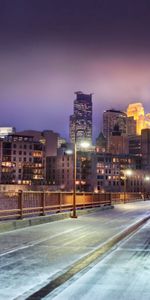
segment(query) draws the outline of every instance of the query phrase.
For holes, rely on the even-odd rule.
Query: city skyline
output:
[[[150,111],[149,101],[150,97],[149,79],[150,75],[150,61],[149,27],[150,23],[149,12],[150,5],[149,1],[117,1],[82,1],[82,3],[66,0],[63,4],[59,1],[46,1],[33,0],[29,2],[21,0],[8,1],[0,4],[0,35],[1,39],[0,56],[0,101],[1,105],[0,120],[0,126],[10,125],[15,126],[17,130],[30,129],[44,130],[51,129],[68,138],[69,130],[69,116],[72,112],[74,97],[74,92],[80,90],[86,93],[93,93],[93,126],[94,138],[98,135],[100,128],[100,122],[103,110],[113,108],[123,109],[133,102],[143,102],[146,112]]]
[[[0,0],[0,234],[1,238],[0,249],[0,279],[1,285],[0,300],[31,299],[67,299],[92,300],[124,299],[148,300],[150,296],[149,274],[150,250],[149,236],[150,224],[149,204],[150,200],[150,0]]]
[[[6,121],[6,123],[1,125],[0,126],[2,128],[9,128],[9,126],[11,126],[10,128],[15,128],[15,131],[20,133],[20,131],[31,131],[34,130],[38,132],[43,131],[49,130],[54,132],[58,134],[62,137],[69,141],[70,140],[69,135],[69,118],[71,115],[69,116],[68,117],[68,122],[65,124],[63,125],[67,125],[67,132],[63,134],[63,132],[64,131],[60,130],[61,131],[55,130],[55,126],[52,128],[41,128],[41,124],[40,123],[40,127],[30,127],[32,128],[25,127],[21,127],[21,130],[20,129],[19,127],[15,127],[14,124],[12,124]],[[92,139],[94,142],[95,145],[95,141],[98,136],[100,132],[103,132],[103,123],[102,125],[103,119],[103,113],[104,113],[110,110],[118,111],[118,106],[114,108],[113,106],[111,107],[109,107],[109,109],[105,107],[104,109],[99,116],[99,126],[96,127],[97,124],[93,124],[95,123],[93,121],[92,128],[93,133],[92,135]],[[129,102],[128,106],[131,105],[135,106],[138,104],[143,105],[143,103],[142,102],[138,103],[135,102],[131,103]],[[127,111],[128,107],[126,107],[126,109],[119,110],[121,112],[119,113],[123,113],[127,114]],[[145,107],[143,107],[144,111],[149,115],[149,111],[145,111]],[[92,118],[95,119],[93,114]],[[80,91],[76,93],[82,93]],[[73,102],[72,104],[72,109],[73,107]],[[147,125],[145,125],[146,127],[147,129]]]

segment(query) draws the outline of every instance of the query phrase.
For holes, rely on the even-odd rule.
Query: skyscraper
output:
[[[118,110],[112,109],[104,111],[103,116],[103,133],[107,140],[107,151],[111,150],[110,149],[110,137],[114,134],[112,133],[116,132],[116,135],[121,135],[119,136],[126,135],[127,131],[127,117],[126,113],[123,112]]]
[[[92,144],[92,94],[85,94],[79,91],[79,92],[74,93],[76,94],[76,98],[74,101],[74,113],[70,117],[69,132],[70,130],[70,140],[73,144],[76,141],[78,148],[82,140],[85,140]]]
[[[136,133],[137,135],[141,135],[141,130],[144,129],[145,125],[144,127],[144,121],[145,117],[144,108],[142,104],[143,103],[131,103],[133,104],[129,104],[127,110],[127,116],[129,117],[133,117],[136,122]]]

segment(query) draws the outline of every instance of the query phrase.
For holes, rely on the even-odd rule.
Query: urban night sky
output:
[[[143,102],[146,112],[150,112],[150,0],[47,0],[0,0],[0,118],[0,126],[10,125],[16,126],[17,130],[30,129],[51,129],[68,138],[69,115],[73,113],[73,102],[75,98],[74,91],[81,91],[85,93],[93,93],[94,116],[94,135],[99,134],[100,122],[103,110],[111,108],[126,109],[128,103],[139,101]]]

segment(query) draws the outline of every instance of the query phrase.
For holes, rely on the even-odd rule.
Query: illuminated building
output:
[[[10,134],[14,134],[16,130],[15,127],[0,127],[0,138],[2,138],[2,139],[9,135]]]
[[[10,135],[4,139],[1,143],[2,154],[1,157],[1,183],[9,183],[30,184],[40,184],[44,182],[45,178],[45,157],[44,146],[42,143],[34,141],[32,136]]]
[[[45,147],[45,156],[55,156],[57,153],[58,144],[59,134],[54,132],[51,130],[45,130],[41,132],[42,131],[30,130],[24,130],[26,131],[18,132],[17,134],[29,136],[32,136],[33,138],[33,140],[38,141],[42,143],[44,143]]]
[[[144,109],[142,103],[131,103],[133,104],[129,104],[127,110],[127,116],[129,117],[133,117],[136,122],[136,134],[139,135],[141,134],[141,130],[143,129],[145,124],[144,123],[145,118],[144,113]]]
[[[57,154],[57,156],[53,157],[47,157],[46,160],[46,176],[47,184],[52,185],[59,187],[59,189],[67,191],[72,191],[73,189],[73,184],[74,158],[73,149],[72,151],[70,147],[72,145],[66,144],[66,148],[65,145],[58,149]],[[79,191],[89,191],[91,187],[91,152],[86,152],[78,151],[77,154],[77,167],[76,172],[77,170],[76,179],[76,189]]]
[[[69,130],[70,132],[70,142],[74,143],[76,139],[76,143],[79,148],[79,144],[84,140],[88,141],[92,146],[92,94],[85,94],[81,92],[76,92],[76,98],[74,101],[74,114],[70,116]]]
[[[134,175],[130,178],[128,178],[127,185],[127,191],[133,192],[140,191],[141,191],[142,187],[141,188],[142,182],[142,177],[137,178],[137,174],[141,172],[141,171],[136,168],[140,167],[139,162],[141,158],[134,155],[117,154],[103,153],[97,153],[92,155],[92,171],[91,182],[93,190],[99,192],[123,192],[124,190],[124,171],[128,169],[132,169]],[[135,174],[134,172],[135,169]]]

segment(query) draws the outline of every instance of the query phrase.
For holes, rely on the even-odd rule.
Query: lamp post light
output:
[[[126,196],[127,184],[127,177],[130,177],[132,174],[132,170],[130,169],[126,169],[124,172],[124,204],[126,200]]]
[[[73,209],[72,213],[71,218],[77,218],[76,207],[76,187],[77,171],[77,149],[76,140],[74,143],[74,150],[73,165]],[[90,147],[90,143],[86,141],[84,141],[80,143],[80,147],[86,149]]]

